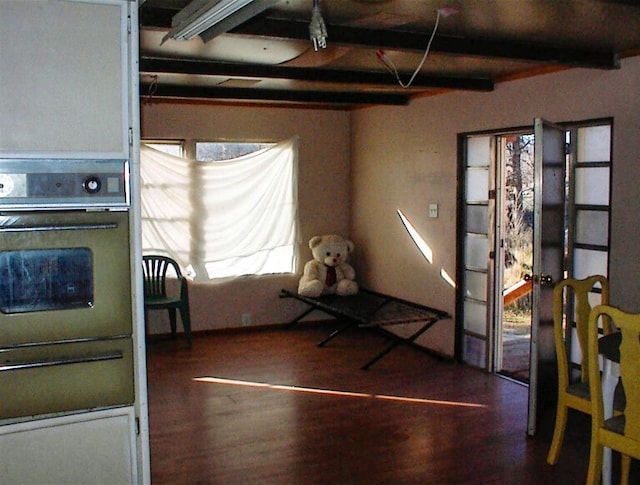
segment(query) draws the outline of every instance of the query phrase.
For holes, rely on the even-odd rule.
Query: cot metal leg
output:
[[[322,347],[338,335],[344,331],[350,328],[355,325],[353,322],[350,322],[345,325],[334,331],[327,337],[317,344],[318,347]]]
[[[374,364],[381,359],[402,342],[401,340],[394,340],[389,344],[388,344],[386,348],[363,366],[360,368],[363,370],[367,370]]]
[[[305,311],[293,320],[286,324],[284,328],[288,329],[292,327],[297,324],[300,320],[315,310],[316,309],[312,307]]]
[[[413,334],[407,338],[395,337],[391,337],[393,338],[392,342],[388,344],[386,348],[363,366],[360,368],[363,370],[368,370],[371,366],[377,362],[389,353],[389,352],[402,343],[411,343],[433,326],[439,319],[435,317],[429,320],[426,324]]]

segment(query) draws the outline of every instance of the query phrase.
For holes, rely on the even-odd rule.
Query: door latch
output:
[[[553,284],[553,280],[552,276],[548,275],[542,275],[538,276],[538,275],[525,274],[524,276],[524,280],[526,281],[530,281],[532,280],[534,284],[539,284],[542,286],[549,286]]]

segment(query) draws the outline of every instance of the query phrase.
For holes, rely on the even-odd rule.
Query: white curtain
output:
[[[173,257],[188,274],[198,280],[240,275],[291,272],[295,271],[294,250],[297,237],[297,138],[276,144],[272,147],[236,159],[219,162],[201,162],[172,156],[143,145],[141,151],[142,211],[142,246],[144,254],[164,254]]]

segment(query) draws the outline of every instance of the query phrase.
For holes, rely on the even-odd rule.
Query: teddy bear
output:
[[[308,243],[314,258],[305,264],[302,277],[299,282],[298,294],[314,298],[324,294],[336,294],[342,296],[355,295],[358,291],[358,286],[355,281],[355,271],[351,265],[345,262],[354,248],[353,242],[338,235],[331,235],[313,236]]]

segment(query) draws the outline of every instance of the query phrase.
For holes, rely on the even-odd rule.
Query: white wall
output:
[[[415,100],[407,107],[374,107],[353,112],[272,108],[204,106],[192,104],[146,104],[142,106],[142,135],[147,138],[200,139],[281,139],[300,135],[300,177],[301,265],[311,257],[305,244],[311,236],[332,231],[349,235],[357,243],[353,263],[364,285],[454,313],[456,292],[440,276],[441,269],[455,277],[457,158],[457,133],[531,125],[535,116],[558,122],[614,117],[614,140],[611,253],[610,272],[613,303],[631,311],[640,311],[640,290],[634,279],[640,268],[640,260],[636,255],[638,201],[635,190],[640,169],[640,156],[636,148],[640,124],[640,92],[640,57],[625,59],[619,71],[571,70],[500,84],[490,93],[457,92]],[[247,278],[210,285],[194,285],[191,290],[194,330],[239,326],[242,313],[251,313],[255,325],[287,322],[301,307],[293,302],[276,298],[280,287],[296,288],[298,275],[283,277]],[[454,320],[441,321],[420,340],[432,350],[453,355]],[[429,265],[416,250],[395,213],[401,208],[433,249],[434,263]],[[439,219],[428,219],[428,203],[439,203]],[[152,320],[152,331],[167,332],[167,324]]]
[[[301,250],[299,257],[300,268],[311,256],[307,243],[312,236],[327,233],[349,234],[350,208],[349,181],[350,159],[349,113],[345,111],[242,107],[230,107],[176,103],[145,103],[141,106],[142,116],[142,139],[188,139],[226,141],[277,141],[299,136],[299,179],[298,183]],[[277,298],[281,288],[296,290],[299,275],[248,277],[205,284],[190,285],[190,296],[193,331],[241,326],[242,313],[251,313],[252,325],[283,324],[302,310],[299,303]],[[167,333],[169,328],[164,312],[152,312],[149,330],[153,333]]]
[[[637,255],[639,201],[636,195],[640,172],[640,152],[637,148],[640,129],[640,56],[623,60],[622,69],[609,71],[589,70],[571,70],[500,84],[490,93],[471,93],[457,92],[413,101],[409,107],[379,107],[357,111],[352,116],[352,190],[351,223],[352,237],[359,248],[357,263],[362,280],[367,286],[455,313],[455,290],[439,277],[440,268],[455,276],[456,221],[457,133],[530,125],[536,116],[559,122],[614,117],[610,278],[613,303],[631,311],[640,311],[640,288],[635,279],[640,270],[640,259]],[[432,349],[449,355],[453,355],[454,325],[452,320],[439,323],[423,337],[421,342]],[[401,208],[433,249],[434,260],[431,266],[418,254],[394,212]],[[428,205],[431,201],[440,204],[439,219],[428,219]]]

